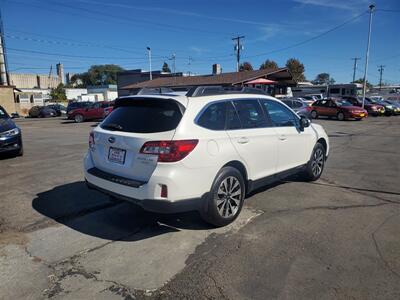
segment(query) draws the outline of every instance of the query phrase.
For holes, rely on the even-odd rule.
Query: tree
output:
[[[362,84],[364,83],[364,79],[363,78],[359,78],[359,79],[354,81],[353,83],[358,83]],[[372,84],[368,82],[368,81],[367,79],[366,85],[367,89],[371,89],[373,86]]]
[[[293,76],[293,79],[297,82],[306,81],[304,73],[305,71],[304,65],[297,59],[293,58],[290,59],[288,59],[286,63],[286,66],[289,70]]]
[[[171,72],[171,71],[167,63],[165,62],[164,61],[162,68],[162,72],[172,73]]]
[[[261,64],[259,69],[261,70],[264,69],[268,69],[277,70],[279,68],[277,63],[275,61],[267,59],[264,63]]]
[[[118,65],[110,64],[105,65],[95,65],[91,66],[87,72],[76,74],[71,78],[71,84],[74,85],[74,84],[83,86],[94,85],[117,84],[117,73],[125,70]]]
[[[65,91],[65,88],[63,83],[60,83],[56,88],[52,89],[50,93],[50,97],[54,100],[62,101],[67,99]]]
[[[321,73],[317,75],[314,81],[311,82],[314,84],[322,85],[325,84],[334,84],[335,82],[336,81],[332,78],[331,78],[329,73]]]
[[[242,71],[252,71],[253,69],[253,68],[250,62],[242,62],[244,63],[240,64],[239,69],[240,73]]]

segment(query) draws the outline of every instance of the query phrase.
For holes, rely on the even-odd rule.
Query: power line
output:
[[[302,41],[286,47],[280,48],[267,52],[256,54],[257,55],[248,56],[245,58],[250,58],[262,56],[271,54],[291,49],[300,46],[309,42],[317,39],[343,27],[348,24],[351,23],[367,13],[368,12],[364,12],[360,14],[336,26],[332,28],[317,35]]]
[[[63,8],[67,8],[79,12],[74,15],[82,16],[81,11],[96,16],[101,15],[105,17],[113,19],[120,23],[127,23],[134,24],[141,27],[157,27],[158,30],[171,32],[172,31],[180,32],[184,31],[189,32],[194,32],[210,34],[217,34],[227,36],[229,34],[216,31],[209,31],[198,28],[189,27],[183,26],[179,26],[156,22],[138,18],[135,17],[134,20],[130,19],[123,19],[120,15],[116,15],[86,8],[81,6],[72,5],[68,5],[68,4],[49,1],[52,5],[58,6]],[[20,4],[27,5],[41,9],[52,11],[63,14],[68,14],[64,11],[60,11],[56,9],[45,6],[40,6],[27,2],[4,0],[5,1]],[[104,22],[106,20],[101,19],[91,16],[90,18]],[[69,17],[72,13],[68,13]]]
[[[6,49],[10,50],[20,52],[30,53],[55,56],[60,56],[77,58],[81,58],[100,59],[109,59],[128,60],[136,59],[141,60],[145,60],[145,57],[136,58],[130,57],[117,57],[97,56],[92,56],[76,55],[59,53],[30,50],[15,48],[10,48],[10,47]]]

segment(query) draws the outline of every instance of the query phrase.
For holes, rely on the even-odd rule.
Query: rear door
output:
[[[176,101],[167,99],[154,99],[150,98],[144,99],[139,98],[137,99],[129,99],[131,102],[121,106],[117,106],[113,111],[94,131],[95,149],[92,153],[93,162],[96,167],[104,171],[117,175],[136,180],[147,182],[157,165],[158,155],[140,154],[139,152],[144,143],[150,141],[171,140],[182,117],[184,109]]]
[[[269,176],[276,172],[277,150],[277,135],[271,123],[269,123],[257,99],[243,99],[231,101],[228,107],[228,124],[227,132],[235,149],[246,164],[248,168],[249,177],[254,180]]]
[[[278,143],[277,172],[280,172],[288,170],[304,164],[309,160],[313,145],[314,134],[311,127],[305,128],[304,131],[300,131],[299,126],[299,118],[290,110],[279,102],[272,100],[261,100],[263,107],[271,120],[278,135]]]

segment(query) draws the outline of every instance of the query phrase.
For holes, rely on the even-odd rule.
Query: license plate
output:
[[[362,117],[364,117],[366,115],[363,113],[359,115]]]
[[[125,160],[126,152],[126,150],[110,147],[108,156],[108,160],[111,162],[117,163],[120,164],[124,164]]]

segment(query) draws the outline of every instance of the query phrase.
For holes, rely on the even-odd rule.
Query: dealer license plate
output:
[[[124,164],[126,155],[126,150],[121,149],[112,147],[109,148],[108,160],[111,162],[112,162],[120,164]]]

